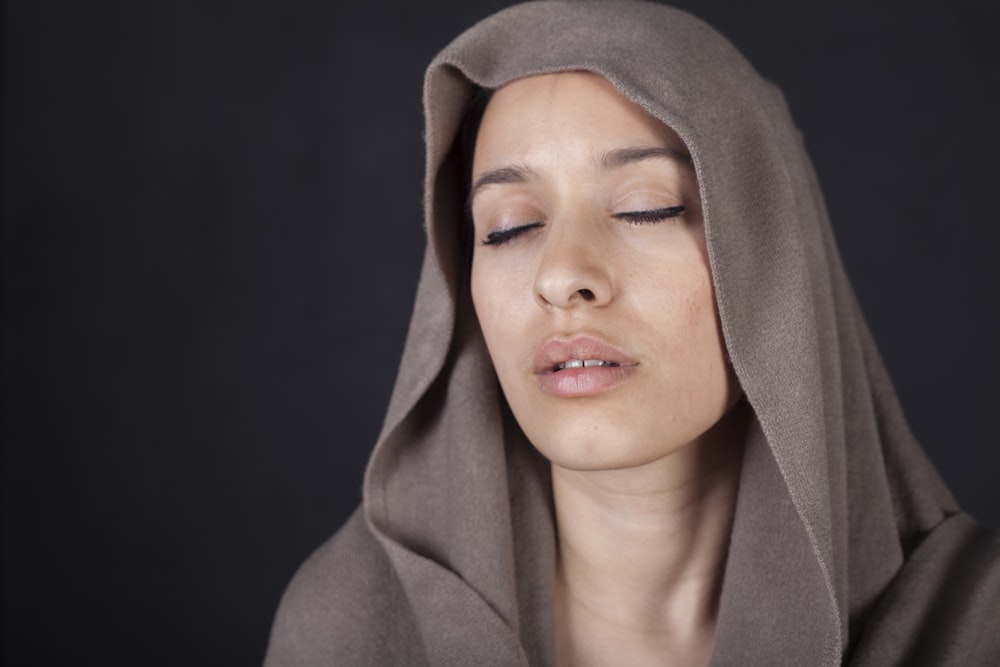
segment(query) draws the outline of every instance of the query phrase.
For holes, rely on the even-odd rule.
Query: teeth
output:
[[[588,359],[586,360],[574,359],[559,363],[557,366],[557,370],[573,369],[584,367],[617,366],[620,364],[613,362],[596,359]]]

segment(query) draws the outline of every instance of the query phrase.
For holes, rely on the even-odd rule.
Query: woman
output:
[[[268,664],[992,664],[1000,661],[1000,645],[991,629],[1000,616],[1000,542],[960,512],[911,436],[841,266],[814,175],[782,98],[725,40],[689,15],[657,5],[631,2],[536,2],[502,11],[461,35],[433,61],[426,78],[428,249],[407,345],[386,423],[367,470],[362,509],[303,566],[284,597],[269,647]]]

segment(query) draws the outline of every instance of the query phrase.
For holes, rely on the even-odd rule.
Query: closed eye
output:
[[[496,230],[489,233],[485,239],[480,243],[483,245],[489,245],[498,246],[509,242],[521,235],[531,230],[542,226],[542,222],[534,222],[525,225],[521,225],[503,229]]]
[[[612,218],[619,219],[635,224],[655,223],[679,216],[685,209],[684,205],[641,211],[632,211],[613,214]]]

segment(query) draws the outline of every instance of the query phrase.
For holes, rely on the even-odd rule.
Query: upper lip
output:
[[[570,338],[552,338],[545,342],[537,351],[534,358],[533,369],[535,374],[541,374],[553,372],[559,364],[573,359],[586,360],[600,360],[614,363],[623,366],[636,365],[635,361],[630,358],[622,351],[610,344],[589,336],[577,336]]]

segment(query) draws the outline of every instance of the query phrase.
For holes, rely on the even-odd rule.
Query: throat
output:
[[[564,665],[613,664],[708,664],[714,642],[718,604],[732,525],[742,457],[742,428],[717,441],[696,442],[643,469],[604,471],[579,471],[551,466],[558,538],[557,585],[556,589],[557,663]],[[670,480],[658,486],[655,480]]]

